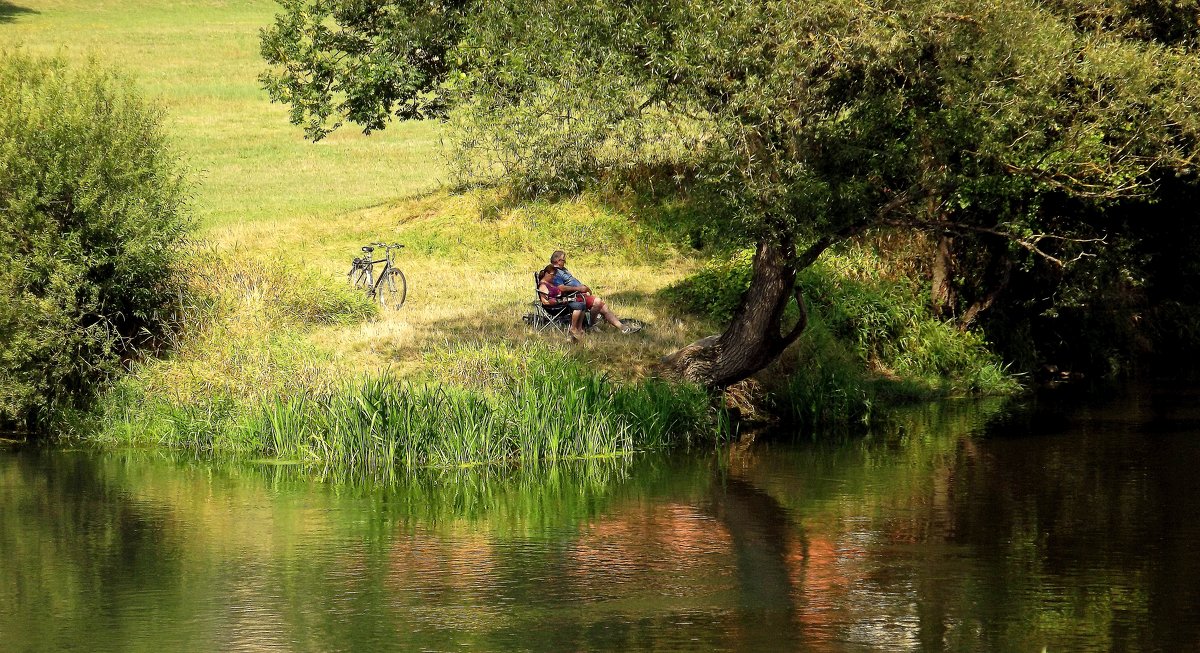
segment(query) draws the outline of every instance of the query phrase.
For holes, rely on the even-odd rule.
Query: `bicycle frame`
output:
[[[407,289],[403,273],[395,264],[395,251],[404,246],[398,243],[372,243],[361,248],[365,257],[354,259],[348,278],[353,285],[366,291],[368,295],[380,302],[398,308],[403,304]],[[371,259],[376,248],[384,248],[384,257],[377,259]],[[375,266],[382,264],[382,268],[376,276]],[[398,292],[399,300],[395,299]]]

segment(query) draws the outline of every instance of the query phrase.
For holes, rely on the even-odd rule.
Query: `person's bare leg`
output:
[[[572,312],[570,331],[571,335],[577,337],[582,336],[584,332],[580,325],[583,314],[583,310],[576,310]]]
[[[608,307],[606,303],[602,301],[597,301],[595,305],[599,307],[599,311],[604,317],[608,323],[619,329],[623,327],[622,323]]]

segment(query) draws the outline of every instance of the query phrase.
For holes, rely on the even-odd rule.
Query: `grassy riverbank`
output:
[[[619,193],[552,202],[510,203],[497,191],[452,194],[443,188],[437,124],[398,124],[369,138],[345,130],[318,144],[307,143],[258,87],[257,30],[270,22],[275,3],[207,0],[169,6],[143,0],[119,3],[23,0],[0,17],[3,42],[121,67],[167,109],[167,124],[197,181],[193,206],[200,225],[186,270],[190,292],[180,334],[166,357],[137,362],[89,421],[98,440],[309,460],[454,466],[483,461],[605,455],[670,444],[697,434],[713,435],[717,418],[697,389],[651,381],[655,361],[683,344],[717,331],[745,276],[745,256],[733,250],[696,249],[674,208]],[[919,273],[875,255],[893,246],[879,241],[834,253],[802,281],[812,294],[813,318],[809,333],[759,382],[739,389],[729,400],[816,426],[868,419],[879,404],[902,399],[1011,390],[1015,387],[981,341],[939,323],[925,311]],[[526,330],[520,319],[532,298],[531,275],[559,247],[571,252],[571,267],[621,314],[637,317],[651,326],[633,337],[604,330],[577,344]],[[406,243],[399,261],[409,280],[408,302],[401,311],[384,313],[344,287],[344,273],[360,245],[378,239]]]
[[[110,412],[104,415],[107,437],[121,445],[154,442],[174,448],[322,464],[341,463],[364,469],[387,470],[396,467],[456,467],[487,463],[536,462],[601,457],[649,449],[664,449],[699,436],[711,437],[712,427],[707,395],[698,387],[647,380],[621,384],[546,347],[532,346],[516,351],[495,347],[487,362],[488,377],[473,387],[436,381],[403,380],[389,373],[338,383],[328,388],[264,394],[257,402],[243,403],[224,395],[213,395],[192,403],[164,401],[153,393],[137,393],[128,386],[109,400]],[[455,351],[442,351],[441,356],[454,358]]]

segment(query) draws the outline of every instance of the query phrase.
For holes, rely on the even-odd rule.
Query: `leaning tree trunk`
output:
[[[954,278],[953,238],[943,233],[939,238],[936,252],[933,258],[932,280],[930,298],[931,303],[934,313],[940,318],[945,318],[953,313],[954,303],[953,276]]]
[[[775,240],[768,237],[759,241],[753,260],[751,282],[731,323],[723,334],[701,339],[663,358],[661,368],[666,374],[678,376],[716,390],[723,389],[747,378],[766,367],[800,336],[807,325],[808,315],[802,292],[795,284],[797,272],[811,265],[832,245],[856,235],[928,193],[915,187],[896,194],[872,215],[819,238],[802,252],[797,252],[793,241],[788,237]],[[794,296],[799,309],[799,320],[786,333],[782,332],[786,308]]]
[[[713,389],[721,389],[745,379],[769,365],[801,334],[807,324],[807,312],[800,289],[795,284],[798,264],[792,245],[763,241],[758,244],[753,260],[751,283],[732,322],[723,334],[701,339],[665,357],[661,363],[667,372]],[[794,295],[800,310],[800,320],[786,333],[782,333],[785,310]]]

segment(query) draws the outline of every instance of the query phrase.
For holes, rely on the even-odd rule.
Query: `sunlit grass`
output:
[[[0,44],[39,53],[60,53],[70,58],[93,58],[129,73],[148,96],[162,103],[167,111],[167,124],[197,181],[194,206],[199,222],[208,229],[253,222],[289,220],[294,217],[325,217],[436,188],[442,171],[437,154],[439,129],[435,123],[400,123],[367,138],[348,127],[317,145],[304,141],[300,129],[289,124],[284,106],[272,105],[256,79],[264,66],[259,56],[258,30],[270,24],[276,5],[269,0],[197,0],[181,3],[148,0],[110,1],[17,0],[0,23]]]
[[[270,299],[278,314],[270,318],[275,329],[303,328],[306,339],[338,361],[340,368],[367,372],[386,367],[402,375],[439,375],[443,370],[427,361],[425,354],[433,348],[459,342],[494,343],[550,342],[568,356],[584,361],[603,361],[603,367],[623,379],[643,377],[661,356],[705,333],[711,326],[694,319],[683,319],[659,298],[660,289],[690,273],[696,267],[686,256],[663,244],[651,248],[647,243],[659,241],[628,218],[610,214],[592,200],[506,210],[484,220],[479,215],[477,197],[435,194],[329,218],[298,218],[286,223],[259,222],[221,231],[213,247],[224,255],[204,252],[192,272],[204,279],[205,293],[224,295],[229,329],[259,331],[263,312],[257,296],[236,289],[248,279],[246,270],[273,271],[266,283],[276,291]],[[531,272],[544,266],[560,232],[549,225],[586,228],[600,245],[572,253],[572,269],[595,287],[619,315],[635,317],[651,326],[629,337],[606,325],[578,343],[571,344],[558,332],[536,333],[520,320],[535,298]],[[321,297],[343,287],[350,261],[363,243],[392,239],[407,245],[396,258],[409,283],[408,300],[400,311],[382,310],[374,320],[293,320]],[[208,353],[224,357],[223,348],[211,348]],[[214,359],[213,367],[227,367]]]

